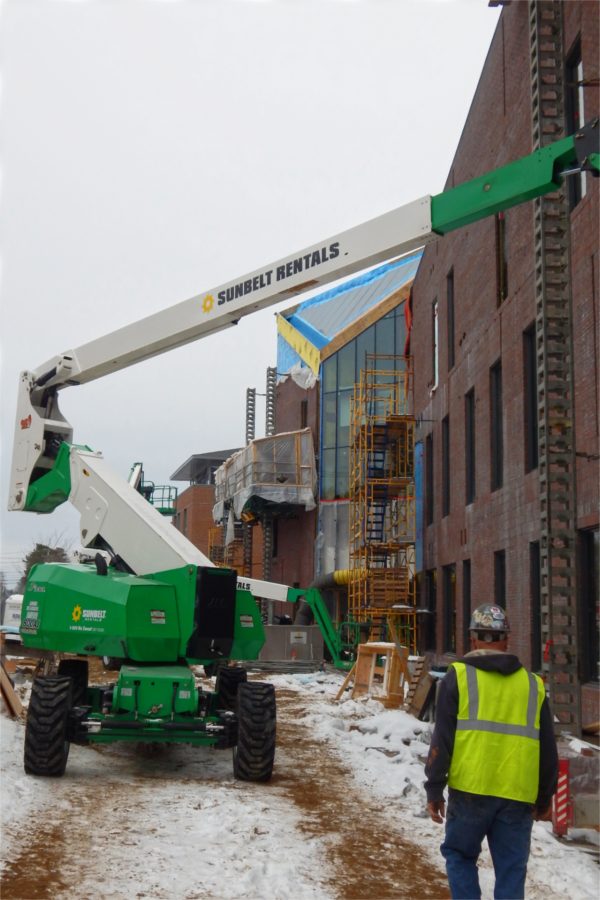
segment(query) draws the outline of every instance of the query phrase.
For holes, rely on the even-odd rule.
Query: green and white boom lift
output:
[[[236,579],[236,572],[216,567],[125,480],[114,474],[100,453],[73,443],[73,429],[59,411],[58,393],[66,387],[83,384],[238,323],[240,318],[284,299],[418,249],[454,229],[556,189],[565,175],[585,169],[598,174],[598,120],[574,135],[472,181],[433,197],[427,196],[81,346],[58,355],[20,376],[9,504],[9,509],[48,514],[68,499],[79,511],[82,546],[110,554],[97,553],[95,565],[45,564],[32,568],[25,591],[21,629],[23,646],[79,656],[60,661],[57,677],[37,677],[32,690],[25,740],[25,771],[36,775],[63,775],[70,742],[171,741],[234,747],[234,773],[238,778],[261,781],[271,777],[275,748],[275,699],[272,685],[247,682],[243,668],[220,666],[215,691],[199,690],[188,664],[214,665],[232,659],[256,659],[264,641],[264,631],[255,598],[317,602],[313,594],[254,579]],[[109,688],[89,688],[86,656],[124,658],[116,686]],[[337,651],[334,632],[324,635],[335,660]]]

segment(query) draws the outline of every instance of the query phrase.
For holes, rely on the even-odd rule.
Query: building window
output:
[[[448,565],[443,567],[442,571],[443,585],[443,624],[444,628],[443,641],[443,647],[445,652],[456,653],[456,597],[455,586],[456,578],[454,565]]]
[[[495,604],[506,609],[506,558],[504,549],[494,552],[494,600]]]
[[[542,665],[542,630],[541,607],[541,580],[540,557],[540,542],[530,542],[529,547],[529,565],[531,640],[531,670],[536,671],[541,671]]]
[[[474,502],[476,487],[476,466],[475,443],[475,394],[473,388],[465,396],[465,504],[468,505]]]
[[[188,509],[184,507],[183,514],[183,533],[187,535],[188,515]]]
[[[462,566],[462,590],[463,612],[463,652],[466,653],[470,650],[470,636],[469,629],[471,614],[471,560],[464,560]]]
[[[490,439],[491,461],[491,490],[494,491],[502,487],[503,483],[503,420],[502,397],[502,369],[501,364],[499,360],[490,370]]]
[[[500,306],[508,296],[508,275],[507,252],[506,223],[505,213],[500,212],[495,215],[496,268],[497,306]]]
[[[432,389],[437,388],[439,377],[439,346],[438,342],[439,338],[439,328],[438,305],[437,297],[432,304]]]
[[[524,432],[525,472],[527,473],[538,467],[538,426],[537,403],[537,370],[535,324],[531,324],[523,333],[524,400]]]
[[[406,328],[403,302],[345,345],[322,363],[320,377],[322,389],[320,411],[321,427],[319,479],[321,500],[345,499],[349,493],[349,478],[348,463],[351,437],[350,404],[355,384],[359,382],[361,370],[367,369],[367,354],[385,354],[396,358],[391,365],[389,358],[379,363],[368,361],[370,366],[380,365],[387,369],[392,365],[398,370],[406,368],[403,357],[406,339]],[[308,403],[301,401],[301,427],[308,426]]]
[[[447,329],[448,371],[455,366],[455,325],[454,302],[454,269],[452,268],[448,274],[446,279],[447,293]]]
[[[308,420],[308,400],[305,399],[300,402],[300,428],[304,430],[307,426]]]
[[[450,430],[449,415],[442,420],[442,517],[449,515],[450,509]]]
[[[425,524],[430,526],[433,522],[434,516],[434,472],[433,449],[433,434],[428,434],[425,440]]]
[[[423,627],[422,625],[421,645],[422,651],[435,650],[436,646],[436,631],[437,581],[436,570],[432,569],[425,572],[426,609],[428,613],[422,616]]]
[[[567,133],[573,134],[582,127],[585,122],[584,99],[584,78],[581,51],[581,42],[578,38],[566,62],[566,88],[565,92]],[[587,192],[586,172],[567,178],[569,197],[569,204],[572,211]]]
[[[600,681],[600,644],[599,640],[600,614],[599,580],[598,575],[600,563],[600,531],[596,528],[578,531],[578,578],[579,608],[581,612],[580,627],[581,639],[580,644],[582,681]]]

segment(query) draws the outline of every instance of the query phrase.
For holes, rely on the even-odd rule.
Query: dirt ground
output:
[[[292,691],[278,690],[278,752],[287,759],[285,766],[276,767],[271,785],[301,812],[301,829],[308,839],[319,838],[326,846],[327,871],[319,874],[329,894],[342,900],[357,898],[440,898],[448,896],[447,883],[440,873],[433,870],[407,834],[409,827],[376,804],[370,805],[339,758],[311,736],[309,731],[298,723],[306,713],[306,698]],[[136,803],[145,804],[143,789],[149,779],[143,769],[143,756],[147,751],[140,750],[139,776],[134,767],[127,777],[126,807],[122,800],[122,787],[96,777],[82,789],[70,791],[68,815],[61,815],[60,807],[50,821],[27,820],[20,823],[18,844],[21,848],[4,871],[1,892],[4,900],[21,900],[84,896],[72,888],[81,883],[89,853],[110,859],[117,840],[121,847],[129,841],[135,854]],[[171,782],[190,780],[184,764],[169,775]],[[89,751],[105,754],[110,767],[110,748],[96,747]],[[99,882],[95,898],[109,897]],[[164,896],[145,892],[130,895],[142,897]],[[155,777],[160,778],[160,766]]]
[[[305,712],[296,694],[278,690],[278,708],[281,712],[278,725],[279,744],[298,760],[298,765],[284,775],[285,787],[294,802],[306,812],[304,828],[312,836],[324,836],[328,839],[331,869],[330,886],[341,900],[369,897],[374,898],[440,898],[448,896],[447,882],[423,860],[419,847],[411,842],[401,821],[392,823],[377,805],[367,806],[364,794],[357,792],[351,777],[336,756],[323,753],[323,744],[315,744],[302,726],[295,724]]]

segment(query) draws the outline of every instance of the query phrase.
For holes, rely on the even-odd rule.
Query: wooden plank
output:
[[[435,689],[435,680],[429,672],[423,672],[415,690],[413,698],[407,711],[418,718],[423,714],[430,699],[431,692]]]
[[[376,656],[373,652],[363,650],[364,645],[359,645],[354,678],[354,687],[352,693],[352,697],[359,694],[369,693],[371,689],[373,676],[375,668]]]
[[[24,718],[24,711],[20,699],[16,693],[8,675],[5,670],[3,665],[0,664],[0,680],[1,694],[6,704],[10,714],[14,717],[19,718]]]
[[[356,662],[350,670],[347,675],[342,685],[335,698],[336,702],[340,700],[348,685],[350,681],[354,676],[356,666]]]

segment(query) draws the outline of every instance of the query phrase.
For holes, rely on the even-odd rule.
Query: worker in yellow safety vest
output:
[[[507,652],[509,625],[505,611],[499,606],[483,604],[473,611],[469,629],[471,649],[462,659],[452,663],[440,686],[436,704],[436,720],[425,770],[428,813],[434,822],[442,823],[445,815],[444,787],[448,786],[449,798],[445,835],[441,848],[444,857],[452,898],[481,898],[477,869],[483,838],[487,838],[496,877],[494,898],[523,898],[533,819],[550,819],[552,797],[556,789],[558,774],[558,759],[552,716],[541,679],[524,668],[516,656]]]

